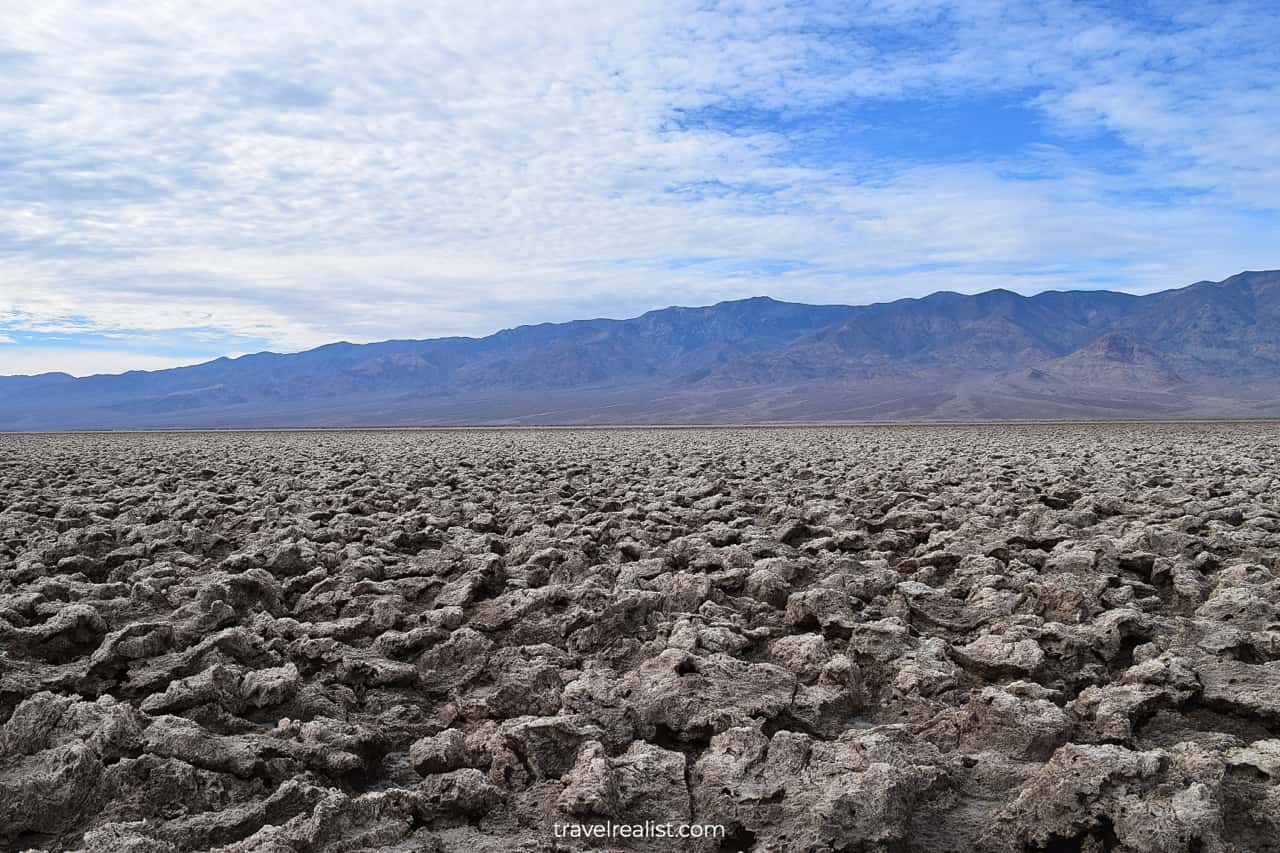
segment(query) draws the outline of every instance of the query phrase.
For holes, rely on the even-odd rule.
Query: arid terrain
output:
[[[1280,425],[1259,423],[703,429],[0,435],[0,849],[151,853],[209,849],[262,853],[601,850],[1178,853],[1280,850]],[[720,824],[723,840],[560,838],[556,826],[604,823]]]

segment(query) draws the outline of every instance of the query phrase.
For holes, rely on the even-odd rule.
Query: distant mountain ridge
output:
[[[624,320],[601,319],[517,327],[483,337],[331,344],[296,354],[261,353],[180,368],[75,378],[62,374],[0,377],[0,430],[529,424],[757,422],[787,421],[1190,418],[1280,416],[1280,272],[1263,270],[1143,296],[1103,291],[1052,291],[1028,297],[1000,289],[968,296],[949,292],[865,306],[807,305],[758,297],[697,308],[671,307]]]

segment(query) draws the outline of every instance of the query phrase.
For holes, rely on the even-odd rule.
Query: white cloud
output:
[[[16,340],[11,336],[6,334],[0,333],[0,344],[15,344]]]
[[[304,16],[251,2],[51,2],[5,5],[0,147],[10,185],[0,197],[0,321],[14,330],[216,329],[295,349],[331,340],[482,333],[521,322],[636,313],[650,307],[757,294],[817,301],[855,301],[995,286],[1070,287],[1102,277],[1130,290],[1148,290],[1275,264],[1271,257],[1280,187],[1280,127],[1271,18],[1237,3],[1201,20],[1178,8],[1160,25],[1112,17],[1098,4],[1008,2],[726,3],[644,0],[632,4],[471,2],[312,8]],[[872,148],[855,160],[796,157],[797,137],[835,105],[866,98],[970,97],[1015,92],[1081,145],[934,164]],[[677,119],[712,107],[777,111],[800,122],[799,132],[752,120],[735,131]],[[768,194],[676,194],[670,188],[711,182],[768,187]],[[1124,171],[1087,154],[1099,132],[1124,141]],[[767,258],[802,261],[803,267],[764,281],[740,270]],[[1138,191],[1197,193],[1175,204],[1144,198]],[[721,258],[716,264],[672,264],[688,257]],[[902,38],[892,50],[880,36],[886,27]]]

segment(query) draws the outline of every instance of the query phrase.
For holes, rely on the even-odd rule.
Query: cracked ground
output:
[[[1271,423],[707,429],[0,435],[0,849],[151,853],[210,849],[243,852],[608,850],[1173,853],[1280,850],[1280,468],[1280,428]],[[554,826],[608,821],[720,824],[725,839],[584,841],[557,837]]]

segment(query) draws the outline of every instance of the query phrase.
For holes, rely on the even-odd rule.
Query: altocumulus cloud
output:
[[[814,301],[867,301],[952,289],[1106,286],[1139,292],[1271,265],[1280,194],[1280,28],[1270,4],[1124,4],[1064,2],[594,2],[340,4],[7,2],[0,15],[0,333],[0,373],[102,364],[151,367],[256,347],[295,349],[328,341],[484,333],[521,322],[614,314],[758,294]]]

